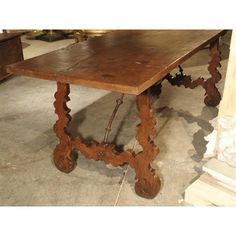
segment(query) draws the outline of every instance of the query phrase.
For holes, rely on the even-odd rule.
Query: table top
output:
[[[163,78],[168,73],[186,60],[198,51],[206,46],[225,33],[223,30],[125,30],[123,31],[114,31],[103,36],[93,38],[81,43],[71,45],[65,48],[58,50],[8,66],[7,71],[11,73],[44,79],[53,80],[65,83],[78,84],[83,86],[104,89],[119,92],[138,95],[145,90]]]

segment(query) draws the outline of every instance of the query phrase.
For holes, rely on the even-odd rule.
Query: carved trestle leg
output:
[[[154,198],[157,194],[160,188],[160,180],[158,176],[156,176],[150,165],[157,155],[159,151],[155,145],[152,139],[156,136],[155,125],[155,119],[152,112],[150,105],[150,99],[148,93],[143,93],[137,96],[137,105],[139,109],[139,115],[141,123],[138,127],[137,137],[136,137],[143,149],[141,152],[135,155],[132,150],[126,150],[120,153],[115,150],[115,145],[102,142],[103,143],[99,143],[93,140],[89,145],[85,143],[82,137],[78,137],[72,140],[72,149],[78,149],[86,158],[91,159],[98,161],[100,160],[105,162],[106,164],[110,164],[116,167],[123,165],[125,163],[129,164],[134,170],[136,174],[137,181],[135,185],[135,190],[138,195],[142,197],[150,199]]]
[[[157,132],[155,128],[156,121],[151,108],[150,99],[148,92],[144,92],[136,97],[137,104],[139,111],[139,115],[141,122],[138,126],[138,130],[136,138],[144,150],[137,154],[135,158],[136,160],[133,167],[135,169],[137,181],[135,185],[135,190],[137,194],[143,197],[148,198],[152,198],[156,196],[160,189],[161,183],[159,177],[155,175],[154,171],[151,167],[151,163],[156,157],[159,152],[159,150],[154,143],[153,139],[157,136]]]
[[[217,68],[221,66],[220,64],[221,56],[220,58],[219,43],[219,39],[216,39],[215,41],[210,44],[210,53],[211,59],[209,63],[208,70],[211,76],[209,79],[205,79],[201,77],[193,81],[190,75],[186,75],[183,73],[183,69],[179,66],[180,70],[180,73],[176,73],[176,75],[174,76],[170,75],[172,74],[167,74],[163,79],[162,81],[166,79],[171,85],[176,86],[183,86],[187,88],[193,89],[198,86],[201,86],[206,90],[204,102],[207,106],[217,106],[221,100],[221,96],[216,86],[216,84],[220,81],[221,77],[221,75],[218,70]]]
[[[66,129],[68,125],[71,120],[71,116],[69,114],[70,110],[67,106],[66,103],[70,100],[69,97],[70,89],[69,84],[68,84],[57,82],[57,91],[55,94],[55,103],[54,101],[55,113],[58,115],[58,119],[54,126],[54,130],[60,142],[56,147],[54,151],[54,157],[53,159],[56,166],[59,170],[63,172],[68,173],[72,171],[76,165],[76,161],[73,159],[72,154],[72,149],[73,151],[72,145],[71,138],[69,134]]]
[[[204,87],[206,91],[206,95],[207,95],[204,100],[205,104],[209,106],[216,106],[220,103],[221,97],[221,96],[218,90],[215,85],[220,81],[221,77],[221,75],[218,70],[217,67],[220,67],[220,60],[221,60],[219,48],[219,39],[217,39],[217,40],[210,44],[210,52],[211,60],[210,60],[208,69],[211,76],[206,82],[205,81]]]
[[[137,96],[137,104],[139,111],[139,115],[141,122],[138,126],[137,139],[143,149],[136,156],[132,150],[126,150],[119,154],[115,149],[115,145],[104,142],[100,143],[93,140],[89,145],[84,143],[84,139],[80,136],[73,139],[67,131],[68,124],[71,120],[71,116],[69,114],[70,110],[66,104],[69,100],[69,84],[61,83],[57,82],[57,91],[55,94],[55,100],[54,104],[55,108],[55,112],[58,116],[58,120],[54,126],[54,130],[60,142],[56,147],[54,151],[54,162],[57,168],[62,171],[68,173],[73,170],[76,165],[76,162],[72,155],[73,150],[78,149],[86,158],[98,161],[99,160],[103,161],[107,164],[112,164],[115,168],[126,163],[130,165],[135,171],[137,181],[135,185],[135,192],[142,197],[148,198],[150,199],[156,196],[160,188],[160,180],[158,176],[156,176],[150,165],[155,158],[159,151],[152,140],[156,136],[155,125],[155,119],[152,112],[150,104],[150,98],[149,93],[145,92]]]

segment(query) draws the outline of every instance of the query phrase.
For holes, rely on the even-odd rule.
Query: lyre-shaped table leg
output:
[[[210,45],[210,51],[211,59],[209,63],[208,70],[211,76],[206,82],[205,81],[204,87],[206,91],[206,96],[204,100],[205,104],[208,106],[216,106],[220,103],[221,97],[221,96],[218,90],[215,85],[220,81],[221,77],[221,75],[218,70],[217,67],[220,67],[220,59],[221,61],[219,46],[219,38],[212,43]]]
[[[114,166],[118,166],[127,163],[135,170],[137,181],[135,185],[135,190],[138,195],[145,198],[151,199],[155,197],[159,191],[160,187],[160,179],[155,174],[151,167],[151,163],[158,154],[159,150],[154,143],[153,140],[157,134],[155,128],[156,121],[152,112],[150,102],[150,97],[148,92],[145,92],[137,96],[137,104],[139,111],[139,115],[141,122],[138,126],[137,139],[143,149],[142,151],[135,155],[129,149],[121,153],[117,153],[114,149],[114,145],[102,143],[98,143],[94,141],[88,146],[83,142],[83,138],[79,137],[72,139],[66,129],[72,117],[69,115],[70,109],[66,106],[66,102],[69,101],[69,84],[58,83],[57,91],[55,95],[56,100],[54,104],[56,110],[55,111],[59,118],[54,127],[55,132],[60,141],[54,152],[54,162],[57,168],[62,171],[68,173],[74,169],[76,162],[72,156],[73,149],[78,149],[86,158],[97,160],[102,160],[106,163],[110,163]]]
[[[68,125],[71,120],[71,116],[69,114],[70,110],[67,106],[66,103],[70,100],[69,97],[70,89],[69,84],[68,84],[57,82],[57,91],[55,94],[55,103],[54,101],[55,112],[58,116],[58,119],[54,126],[54,130],[60,142],[56,147],[54,151],[54,157],[53,159],[56,166],[59,170],[63,172],[68,173],[72,171],[76,165],[76,161],[73,159],[72,154],[72,147],[71,138],[69,134],[66,129]]]
[[[183,86],[186,88],[194,89],[196,87],[200,85],[206,90],[204,102],[207,106],[216,106],[220,103],[221,97],[221,96],[216,86],[216,84],[220,81],[221,77],[221,75],[219,71],[218,72],[218,67],[220,67],[220,59],[221,61],[219,46],[219,38],[211,43],[210,43],[210,53],[211,59],[209,63],[208,70],[210,74],[210,78],[209,79],[205,79],[201,77],[197,78],[199,79],[192,80],[191,76],[183,74],[183,70],[180,65],[179,67],[180,69],[180,73],[176,73],[175,77],[168,73],[164,78],[163,76],[163,80],[166,79],[171,85],[176,86]]]
[[[159,191],[161,183],[159,177],[155,175],[154,171],[151,167],[151,163],[155,158],[158,154],[159,150],[154,143],[153,139],[156,137],[157,133],[155,127],[156,122],[151,108],[150,101],[150,97],[148,92],[144,92],[136,97],[137,104],[139,112],[139,115],[141,122],[138,126],[138,132],[136,137],[140,145],[142,146],[143,150],[135,156],[136,161],[133,167],[136,173],[137,181],[135,185],[135,190],[138,195],[142,197],[151,199],[155,197]]]

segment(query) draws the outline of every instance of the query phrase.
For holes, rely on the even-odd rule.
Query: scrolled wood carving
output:
[[[138,195],[145,198],[151,199],[155,197],[159,191],[160,187],[160,180],[158,176],[156,176],[150,164],[155,158],[160,150],[156,146],[153,141],[157,134],[155,127],[156,122],[152,111],[150,105],[149,95],[146,93],[137,96],[137,104],[139,111],[139,115],[141,122],[138,126],[136,139],[144,149],[136,155],[130,150],[123,151],[122,153],[116,153],[114,145],[105,143],[99,143],[93,140],[89,145],[85,144],[82,137],[78,137],[74,139],[72,143],[72,147],[79,150],[86,158],[91,159],[98,161],[100,160],[115,167],[122,165],[125,163],[129,164],[135,171],[137,181],[135,185],[135,190]]]
[[[156,196],[160,188],[160,179],[155,174],[150,165],[157,155],[159,151],[152,139],[157,135],[155,128],[156,122],[150,106],[150,98],[147,92],[137,96],[137,104],[139,111],[139,115],[141,123],[138,126],[137,136],[136,137],[143,149],[141,152],[135,155],[132,150],[126,150],[120,153],[116,152],[115,145],[105,142],[99,143],[94,140],[91,141],[90,144],[86,144],[82,136],[72,138],[66,129],[71,119],[69,114],[70,110],[66,105],[69,100],[69,85],[67,84],[58,83],[57,91],[55,95],[56,100],[54,104],[56,114],[57,112],[59,118],[54,127],[54,129],[60,141],[54,152],[54,161],[57,168],[62,171],[68,173],[73,170],[76,164],[75,160],[72,157],[72,151],[78,149],[86,158],[98,161],[103,161],[107,164],[111,164],[115,167],[121,166],[125,163],[129,164],[135,171],[137,181],[135,185],[136,193],[142,197],[148,198],[150,199]]]
[[[220,103],[221,97],[221,96],[218,90],[215,85],[219,82],[222,76],[221,75],[217,68],[220,67],[221,67],[220,61],[221,61],[219,46],[219,40],[217,40],[211,44],[210,45],[210,50],[211,60],[209,63],[209,65],[208,70],[211,75],[211,76],[205,83],[205,88],[207,96],[206,96],[204,101],[206,105],[211,106],[216,106]]]
[[[205,79],[201,77],[193,81],[190,75],[184,75],[183,72],[182,68],[180,66],[180,73],[178,73],[174,76],[170,75],[172,74],[167,74],[162,80],[167,79],[169,83],[174,86],[183,86],[186,88],[194,89],[196,87],[200,85],[204,88],[206,92],[204,101],[207,106],[217,106],[221,100],[221,96],[218,90],[215,85],[220,81],[221,77],[221,75],[217,68],[221,66],[220,63],[221,58],[220,55],[219,45],[219,41],[217,38],[217,40],[210,44],[210,53],[211,59],[209,63],[208,70],[211,76],[210,78],[205,80]]]
[[[136,155],[135,159],[137,160],[134,167],[136,174],[137,181],[135,185],[135,189],[137,194],[145,198],[153,199],[156,196],[160,189],[161,183],[159,177],[155,175],[154,171],[151,167],[151,163],[156,157],[159,152],[159,150],[154,143],[153,139],[157,136],[157,132],[155,128],[156,122],[155,118],[152,111],[150,103],[150,97],[148,93],[144,92],[136,97],[137,104],[139,111],[139,115],[141,123],[138,126],[138,130],[136,138],[143,149],[141,152]]]
[[[55,94],[55,103],[54,101],[55,112],[58,116],[58,119],[54,126],[54,130],[60,142],[56,147],[54,151],[54,157],[53,159],[55,164],[57,168],[63,172],[68,173],[72,171],[76,165],[76,163],[72,156],[72,150],[73,150],[70,136],[66,129],[68,125],[71,120],[71,116],[69,114],[70,110],[67,106],[66,104],[70,99],[69,100],[69,95],[70,91],[69,84],[59,83],[58,81],[57,86],[57,91]]]

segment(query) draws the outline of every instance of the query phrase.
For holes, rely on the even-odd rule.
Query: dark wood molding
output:
[[[13,73],[8,73],[5,67],[12,63],[18,62],[24,60],[23,55],[21,40],[20,38],[21,34],[17,33],[0,33],[0,81],[11,75]]]

